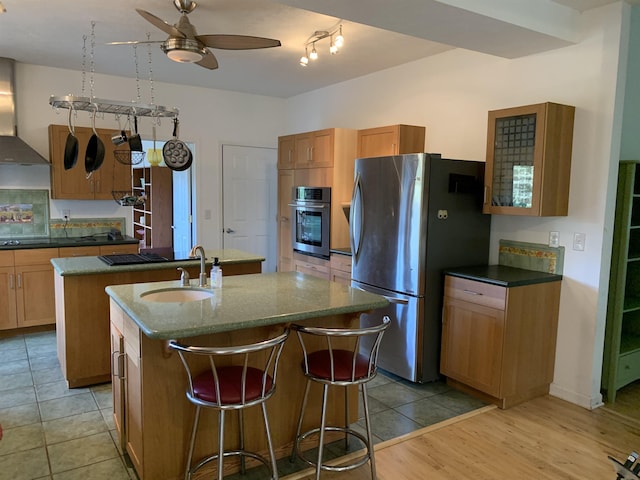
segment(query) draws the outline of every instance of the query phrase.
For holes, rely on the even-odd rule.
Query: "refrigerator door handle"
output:
[[[360,211],[358,217],[360,219],[359,232],[357,243],[355,238],[356,230],[355,226],[356,208],[356,199],[359,193],[360,203],[362,203],[362,192],[361,194],[362,186],[360,172],[357,172],[354,185],[351,202],[350,217],[350,226],[351,232],[350,239],[352,254],[357,259],[360,250],[362,239],[362,234],[363,214],[364,210],[360,204]]]
[[[406,305],[410,304],[408,299],[394,297],[386,296],[383,295],[386,300],[393,304]]]

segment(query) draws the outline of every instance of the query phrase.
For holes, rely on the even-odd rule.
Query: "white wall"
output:
[[[195,214],[198,242],[210,249],[221,248],[222,242],[221,206],[222,198],[221,152],[223,143],[277,148],[277,136],[284,134],[284,99],[154,82],[154,103],[180,109],[180,138],[195,145],[194,178],[197,210]],[[50,95],[82,95],[81,72],[17,63],[16,70],[18,129],[20,136],[43,156],[49,158],[47,128],[50,123],[66,124],[68,110],[54,111],[49,104]],[[72,218],[89,217],[124,217],[129,219],[128,230],[130,234],[130,208],[119,207],[114,201],[51,200],[51,218],[60,218],[62,209],[70,209]],[[48,168],[39,166],[0,166],[0,188],[50,188]],[[96,75],[94,93],[95,97],[123,101],[134,101],[137,94],[135,79]],[[158,137],[171,138],[173,125],[170,119],[162,119],[162,125],[158,129]],[[139,122],[140,134],[147,139],[152,139],[151,120],[143,117]],[[119,128],[113,115],[105,115],[105,119],[96,121],[96,127]],[[147,82],[141,81],[141,102],[150,104],[150,90]],[[89,112],[79,112],[77,126],[90,126]],[[204,219],[204,209],[212,211],[211,219]],[[190,66],[186,65],[184,70],[187,75]]]
[[[560,231],[560,244],[566,247],[553,394],[588,408],[599,405],[602,400],[599,390],[607,285],[609,258],[603,258],[603,242],[610,244],[615,179],[619,148],[619,133],[613,135],[614,112],[622,15],[628,13],[628,7],[619,3],[584,14],[584,40],[579,44],[555,51],[514,60],[502,59],[459,49],[289,99],[286,116],[290,133],[329,127],[361,128],[398,123],[427,125],[426,151],[444,154],[446,158],[485,160],[487,110],[550,101],[576,106],[569,215],[565,217],[527,218],[508,216],[492,216],[491,261],[496,264],[500,238],[547,244],[549,231]],[[573,232],[586,233],[586,250],[581,252],[572,251]]]

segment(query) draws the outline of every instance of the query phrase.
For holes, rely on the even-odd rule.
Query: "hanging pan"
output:
[[[96,105],[92,118],[92,125],[93,133],[88,142],[85,155],[85,163],[86,179],[90,178],[93,172],[97,170],[103,163],[105,152],[104,144],[97,134],[95,127],[95,119],[98,110]]]
[[[70,108],[69,111],[68,124],[69,132],[66,139],[64,154],[64,169],[68,170],[75,166],[77,161],[78,153],[78,141],[75,135],[74,129],[72,125],[71,119],[73,111],[73,108]]]
[[[134,110],[134,129],[133,134],[129,137],[128,141],[130,150],[134,152],[142,152],[143,150],[141,138],[138,133],[137,118]]]
[[[173,139],[167,141],[163,147],[163,157],[166,165],[171,169],[177,171],[182,171],[188,169],[192,163],[192,153],[185,143],[178,139],[178,127],[179,121],[176,116],[174,119]]]

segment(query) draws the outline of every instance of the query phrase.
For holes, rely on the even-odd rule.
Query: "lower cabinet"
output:
[[[335,282],[350,286],[351,284],[351,256],[349,255],[338,254],[332,253],[330,259],[330,279]]]
[[[480,396],[504,409],[538,396],[546,394],[553,379],[560,291],[560,281],[509,287],[505,287],[447,275],[445,279],[445,290],[442,325],[441,372],[453,386]]]
[[[330,280],[331,276],[330,271],[330,261],[307,255],[299,254],[294,252],[293,259],[294,271],[318,277],[323,279]]]
[[[53,248],[39,249],[12,250],[0,252],[0,330],[55,324],[55,308],[54,275],[50,259],[58,257],[58,248]]]

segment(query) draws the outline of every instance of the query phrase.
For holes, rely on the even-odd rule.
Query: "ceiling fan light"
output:
[[[199,62],[207,53],[205,48],[200,46],[196,41],[186,38],[185,39],[172,37],[170,38],[161,45],[161,49],[171,60],[182,63],[192,63]]]
[[[338,47],[333,41],[330,45],[329,52],[330,50],[330,54],[334,55],[338,53]]]
[[[186,50],[172,50],[167,52],[167,55],[171,60],[182,63],[194,63],[199,61],[204,57],[198,52],[194,52]]]
[[[340,25],[339,32],[335,39],[334,44],[339,48],[341,48],[344,44],[344,38],[342,34],[342,25]]]
[[[304,67],[308,65],[309,60],[307,56],[305,55],[303,55],[300,59],[299,64]]]
[[[313,48],[309,56],[309,57],[311,60],[315,60],[318,58],[318,54],[315,48],[315,44],[314,42]]]

